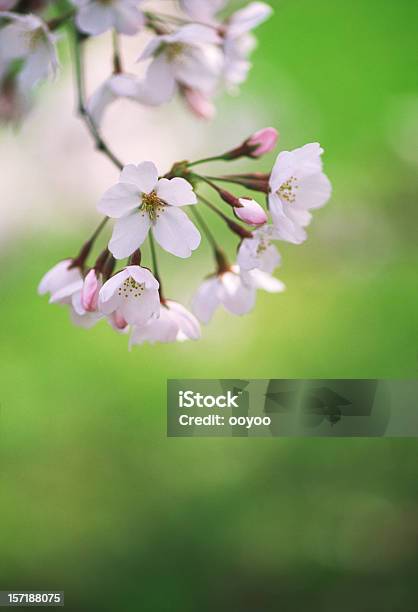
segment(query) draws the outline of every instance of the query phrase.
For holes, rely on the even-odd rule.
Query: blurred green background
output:
[[[214,129],[230,117],[230,127],[223,144],[234,145],[258,126],[250,124],[259,109],[267,123],[280,127],[282,148],[292,148],[318,139],[327,151],[323,162],[335,188],[331,203],[316,214],[304,246],[282,245],[283,265],[279,275],[289,289],[281,296],[259,295],[256,311],[241,320],[219,312],[200,342],[174,346],[145,346],[128,353],[126,340],[104,324],[88,332],[70,326],[67,312],[36,296],[36,286],[44,271],[64,256],[75,253],[94,220],[85,228],[28,232],[22,240],[9,240],[1,251],[0,487],[0,589],[65,589],[67,609],[112,611],[287,610],[414,612],[418,597],[417,446],[416,440],[165,439],[165,387],[167,378],[381,377],[412,378],[418,373],[417,209],[417,159],[413,157],[418,121],[406,110],[417,105],[416,52],[418,5],[408,0],[354,0],[350,2],[283,0],[274,4],[275,16],[259,30],[253,70],[239,98],[222,98]],[[183,301],[209,270],[207,246],[185,263],[161,256],[168,294]],[[210,154],[212,126],[206,126]],[[268,171],[272,157],[261,165]]]

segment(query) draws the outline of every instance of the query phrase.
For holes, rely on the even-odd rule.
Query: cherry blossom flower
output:
[[[149,100],[141,86],[141,82],[136,76],[128,74],[122,73],[112,75],[96,90],[88,101],[87,108],[89,114],[96,126],[100,125],[104,114],[108,106],[120,98],[130,99],[135,101],[149,104],[153,100]]]
[[[212,23],[214,19],[214,16],[226,6],[228,0],[180,0],[180,6],[184,12],[185,12],[193,19],[197,21]]]
[[[271,241],[279,238],[277,231],[272,225],[261,227],[253,232],[253,237],[244,239],[240,246],[237,257],[237,261],[240,267],[241,271],[248,271],[257,268],[265,271],[270,270],[271,273],[281,262],[281,258],[277,249]]]
[[[131,164],[124,167],[121,174],[119,183],[109,189],[104,195],[98,206],[99,211],[117,220],[113,232],[109,245],[109,249],[116,259],[121,259],[130,255],[144,242],[150,229],[159,245],[168,252],[182,258],[187,258],[199,246],[201,238],[199,232],[187,215],[180,207],[197,203],[197,199],[192,187],[185,179],[177,177],[170,180],[165,178],[158,179],[158,170],[152,162],[144,162],[136,166]]]
[[[201,335],[200,325],[195,316],[179,303],[170,300],[166,300],[161,304],[160,315],[158,319],[152,319],[142,326],[134,326],[130,340],[130,346],[147,342],[151,344],[157,343],[170,343],[178,341],[192,340],[196,340],[200,339]]]
[[[236,315],[244,315],[251,311],[255,305],[257,288],[272,293],[283,292],[285,288],[282,282],[275,278],[271,274],[276,266],[275,262],[270,260],[265,263],[265,268],[242,271],[237,264],[204,281],[194,296],[192,303],[192,310],[199,320],[207,324],[211,319],[216,309],[221,305],[229,312]]]
[[[113,276],[104,284],[99,293],[99,311],[108,316],[115,313],[115,325],[123,321],[131,325],[143,325],[152,317],[158,317],[160,310],[159,283],[148,269],[135,265],[124,268]]]
[[[47,291],[53,292],[48,303],[55,304],[68,305],[70,308],[70,313],[73,323],[81,327],[90,328],[96,324],[102,317],[101,313],[96,309],[87,310],[83,305],[82,296],[84,281],[78,268],[59,270],[58,265],[45,275],[38,290],[41,294]],[[76,280],[71,280],[71,272],[77,272],[72,277]],[[65,284],[62,284],[65,278]],[[56,289],[60,284],[60,288]],[[63,264],[67,262],[60,262]]]
[[[24,60],[23,66],[17,77],[19,85],[26,92],[44,78],[55,75],[58,67],[58,62],[55,45],[56,38],[49,30],[45,22],[40,18],[34,15],[21,15],[10,12],[0,12],[0,18],[6,18],[9,23],[0,29],[0,65],[6,65],[15,60]]]
[[[110,29],[114,29],[121,34],[132,35],[136,34],[145,24],[145,19],[143,13],[137,7],[143,0],[71,0],[78,9],[76,17],[76,24],[81,31],[91,35],[99,35]]]
[[[213,94],[222,72],[224,62],[222,52],[218,44],[222,41],[215,29],[204,25],[194,24],[189,24],[182,27],[174,33],[154,37],[149,43],[143,52],[138,61],[154,58],[146,73],[146,81],[150,90],[154,92],[155,97],[162,103],[170,100],[174,95],[178,86],[184,87],[204,93],[208,96]]]
[[[38,287],[38,294],[43,295],[50,292],[52,298],[58,292],[68,286],[82,280],[82,275],[80,269],[77,267],[73,267],[73,259],[66,259],[58,263],[43,276]]]
[[[312,217],[309,211],[323,206],[329,199],[331,195],[331,185],[329,180],[322,170],[322,162],[321,157],[323,150],[318,143],[312,143],[291,151],[284,151],[279,154],[270,177],[270,186],[269,205],[272,218],[280,239],[298,244],[306,240],[306,232],[304,228],[310,223]]]
[[[256,226],[258,225],[262,225],[267,222],[268,218],[266,211],[260,206],[260,204],[253,199],[249,198],[239,198],[239,202],[242,207],[234,207],[234,214],[240,219],[246,223]]]
[[[271,16],[272,10],[270,6],[263,2],[253,2],[244,8],[234,13],[227,21],[224,25],[224,45],[223,45],[225,57],[224,74],[225,82],[229,88],[234,89],[243,82],[247,77],[251,64],[248,59],[256,45],[255,37],[249,32],[259,25]]]

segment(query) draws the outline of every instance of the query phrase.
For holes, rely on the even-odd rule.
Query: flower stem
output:
[[[253,234],[247,230],[238,223],[232,220],[215,206],[208,200],[204,197],[199,194],[198,196],[200,200],[219,216],[220,216],[227,225],[231,231],[242,238],[252,238]]]
[[[231,175],[233,176],[215,177],[208,176],[204,177],[199,177],[203,180],[209,184],[213,181],[229,183],[242,186],[253,191],[256,191],[264,193],[269,193],[269,185],[268,180],[260,178],[253,178],[249,179],[243,176],[241,178],[239,175],[235,176]]]
[[[112,34],[113,58],[113,70],[114,74],[119,74],[123,72],[121,56],[119,41],[119,37],[117,31],[113,29]]]
[[[151,230],[148,235],[152,260],[153,272],[156,279],[160,285],[159,289],[160,297],[160,301],[164,301],[162,290],[161,278],[160,276],[156,251],[154,238]]]
[[[188,167],[191,167],[202,164],[207,163],[218,161],[223,161],[224,159],[224,155],[219,155],[221,156],[216,156],[205,158],[192,162],[188,162]]]
[[[209,227],[204,219],[200,213],[193,205],[190,209],[192,213],[195,217],[198,223],[202,229],[208,241],[212,247],[215,252],[219,249],[219,247]]]
[[[200,213],[194,205],[190,209],[195,217],[206,236],[213,250],[213,254],[218,268],[219,273],[226,271],[231,267],[224,252],[222,248],[218,244],[206,222]]]
[[[109,217],[104,217],[103,219],[92,235],[89,241],[90,242],[94,243],[94,242],[101,232],[107,223],[109,219]]]
[[[122,169],[124,165],[109,148],[101,136],[99,131],[88,111],[86,105],[85,96],[84,70],[82,52],[82,46],[79,34],[73,26],[74,42],[74,51],[75,77],[77,93],[77,101],[78,111],[82,119],[86,125],[95,143],[97,149],[103,153],[110,161],[120,169]]]

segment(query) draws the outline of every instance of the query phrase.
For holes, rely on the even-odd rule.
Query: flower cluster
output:
[[[304,241],[313,210],[324,205],[330,197],[332,187],[322,170],[322,148],[316,143],[280,153],[270,173],[255,172],[216,175],[200,172],[198,167],[214,161],[228,163],[241,158],[256,160],[276,147],[279,133],[273,128],[261,129],[232,150],[206,159],[177,162],[163,175],[152,161],[123,164],[101,136],[100,124],[108,106],[119,98],[128,98],[144,105],[159,106],[179,95],[194,114],[209,120],[215,112],[214,99],[223,89],[234,92],[245,80],[251,67],[250,57],[256,43],[252,31],[271,15],[273,9],[265,2],[251,1],[235,12],[229,11],[228,0],[167,0],[163,14],[151,0],[67,0],[52,5],[45,0],[0,0],[0,120],[17,122],[23,118],[32,105],[32,91],[40,82],[55,76],[59,67],[56,31],[64,27],[71,33],[79,112],[99,150],[120,170],[119,180],[104,193],[97,206],[104,219],[77,255],[60,262],[45,275],[39,286],[39,294],[50,293],[50,302],[68,307],[74,324],[89,328],[104,319],[119,333],[129,333],[130,344],[195,340],[201,336],[200,323],[208,323],[219,306],[231,313],[243,316],[254,307],[258,289],[273,293],[282,292],[285,287],[273,274],[282,261],[275,243],[280,240],[298,244]],[[215,264],[193,297],[190,311],[164,294],[156,249],[162,249],[180,259],[189,258],[201,245],[201,230],[211,246]],[[85,94],[84,61],[85,40],[112,30],[111,70],[107,78],[89,98]],[[138,42],[145,29],[148,33],[146,44],[138,47],[137,64],[144,64],[143,77],[125,69],[119,43],[119,35],[138,36]],[[231,262],[205,219],[206,211],[217,216],[238,240],[236,262]],[[110,219],[113,225],[111,237],[98,257],[91,262],[93,249]],[[151,259],[144,266],[142,248],[147,240]],[[263,207],[254,194],[260,195],[267,204]]]
[[[280,240],[298,244],[306,240],[306,229],[312,218],[311,211],[324,205],[331,195],[331,184],[322,169],[322,149],[316,142],[297,149],[279,153],[271,173],[232,174],[214,177],[196,172],[196,166],[216,160],[230,161],[243,157],[256,159],[275,148],[278,136],[274,128],[266,128],[254,134],[238,147],[215,157],[193,162],[184,161],[175,164],[165,176],[160,176],[155,165],[149,161],[123,166],[118,184],[109,188],[98,203],[98,210],[106,216],[92,238],[84,244],[78,256],[59,263],[44,276],[39,287],[39,293],[51,293],[50,302],[69,305],[72,319],[78,325],[89,327],[104,318],[118,331],[130,332],[130,345],[146,342],[172,342],[201,338],[200,322],[208,324],[219,305],[236,316],[248,313],[255,305],[257,289],[277,294],[285,289],[284,284],[272,275],[282,261],[275,242]],[[187,258],[200,246],[201,238],[199,230],[182,208],[188,207],[213,249],[215,269],[203,282],[194,295],[191,306],[192,312],[163,294],[155,244],[176,257]],[[200,209],[206,209],[217,215],[239,240],[236,263],[230,263],[223,248],[210,230]],[[94,243],[109,218],[114,220],[112,235],[107,246],[91,269],[86,263]],[[225,183],[266,196],[267,210],[250,195],[237,196],[223,187]],[[141,266],[142,259],[141,246],[149,238],[152,260],[149,267]],[[216,203],[201,192],[204,185],[216,196]],[[114,273],[116,262],[126,259],[121,269]],[[227,214],[220,204],[228,207],[232,214]]]
[[[218,15],[227,6],[227,0],[171,0],[168,14],[161,14],[149,3],[142,0],[71,0],[67,11],[58,13],[56,7],[52,11],[45,0],[29,0],[21,4],[14,0],[0,0],[0,121],[19,121],[31,108],[31,90],[37,83],[54,75],[58,66],[55,31],[62,27],[70,28],[76,39],[76,52],[80,55],[84,40],[100,35],[110,30],[114,32],[111,71],[109,76],[87,101],[85,111],[97,129],[107,107],[118,98],[128,98],[144,105],[155,106],[168,102],[178,93],[192,112],[200,118],[210,119],[215,112],[214,99],[224,88],[232,92],[245,80],[251,66],[249,58],[256,43],[252,30],[268,18],[273,10],[264,2],[254,2],[222,19]],[[147,63],[145,77],[137,76],[135,66],[126,73],[118,42],[118,35],[138,36],[139,42],[145,29],[152,34],[142,51],[138,43],[138,64]]]

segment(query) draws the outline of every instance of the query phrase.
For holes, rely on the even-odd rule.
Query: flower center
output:
[[[130,297],[133,298],[140,298],[143,293],[145,289],[145,283],[139,283],[129,276],[124,282],[118,289],[118,295],[126,299]]]
[[[281,185],[277,193],[280,198],[285,201],[289,204],[293,204],[296,199],[296,195],[295,191],[298,189],[297,180],[295,176],[291,176],[288,180]]]
[[[159,217],[164,208],[164,204],[153,190],[150,194],[142,194],[142,199],[141,204],[139,208],[143,215],[147,214],[152,221],[156,221]]]
[[[179,57],[183,52],[184,48],[184,44],[180,43],[172,43],[168,45],[167,46],[166,51],[167,57],[169,61],[172,61]]]
[[[256,254],[259,256],[263,254],[267,249],[270,245],[270,241],[268,240],[261,239],[257,248]]]
[[[40,27],[28,33],[29,48],[31,52],[35,51],[38,46],[39,45],[47,42],[47,37],[42,27]]]

